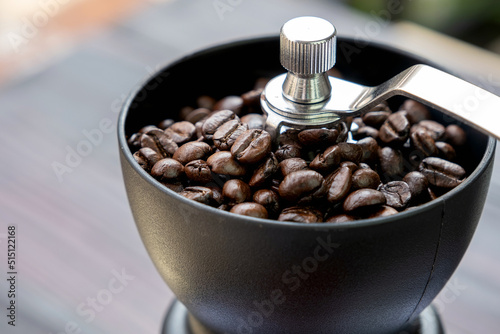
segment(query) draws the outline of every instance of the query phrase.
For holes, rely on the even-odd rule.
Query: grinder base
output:
[[[171,305],[171,306],[166,316],[161,333],[162,334],[218,334],[205,327],[192,316],[188,312],[184,305],[177,300]],[[439,316],[433,306],[428,306],[419,316],[415,321],[406,328],[398,332],[398,334],[445,334]]]

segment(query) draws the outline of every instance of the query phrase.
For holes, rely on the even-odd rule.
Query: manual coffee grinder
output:
[[[141,237],[158,270],[178,299],[170,308],[162,330],[164,334],[230,334],[377,333],[444,333],[439,318],[430,304],[456,269],[470,242],[482,211],[492,170],[495,141],[484,133],[500,135],[499,112],[500,98],[490,93],[428,65],[429,61],[385,46],[368,43],[352,57],[336,56],[337,43],[345,48],[356,46],[354,40],[337,37],[334,26],[321,18],[301,17],[289,21],[282,27],[280,37],[262,38],[219,46],[190,55],[166,67],[151,78],[129,98],[120,115],[118,129],[122,167],[129,201]],[[429,106],[444,123],[463,121],[472,150],[470,161],[474,169],[465,182],[437,199],[397,215],[337,224],[326,223],[298,224],[236,215],[191,201],[164,187],[137,165],[127,145],[127,136],[142,125],[153,124],[165,118],[164,101],[169,100],[169,110],[177,110],[201,94],[223,97],[231,92],[245,91],[258,77],[272,76],[261,97],[262,108],[267,117],[267,129],[276,137],[288,128],[299,129],[334,126],[348,117],[358,115],[384,100],[396,95],[408,96]],[[461,109],[470,94],[481,94],[482,98],[475,110]],[[330,77],[325,73],[336,64],[346,80]],[[292,275],[294,265],[307,265],[310,270],[303,276]],[[147,90],[148,83],[168,73],[168,77],[154,90]],[[283,75],[279,61],[289,72]]]

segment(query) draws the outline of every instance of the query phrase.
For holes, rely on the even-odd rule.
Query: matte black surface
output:
[[[214,331],[236,333],[249,328],[258,333],[388,333],[396,331],[415,319],[421,310],[427,307],[452,274],[466,250],[480,216],[491,174],[494,141],[468,128],[472,152],[468,158],[471,165],[479,165],[466,182],[437,200],[396,216],[341,224],[316,224],[304,225],[263,220],[235,215],[190,201],[163,187],[138,167],[126,145],[126,137],[144,125],[157,122],[166,117],[175,117],[175,112],[201,94],[209,94],[218,97],[231,94],[240,94],[251,89],[255,79],[268,72],[271,76],[282,71],[278,61],[278,39],[272,38],[228,45],[196,54],[173,64],[155,78],[126,106],[120,117],[118,128],[123,172],[130,203],[140,234],[151,257],[167,284],[194,316]],[[366,46],[347,60],[339,53],[338,67],[348,79],[368,84],[376,84],[412,65],[424,61],[382,47]],[[349,45],[349,41],[341,39],[339,44]],[[298,275],[296,265],[305,268]],[[271,307],[268,302],[273,299],[277,302]],[[315,255],[323,261],[314,262]]]

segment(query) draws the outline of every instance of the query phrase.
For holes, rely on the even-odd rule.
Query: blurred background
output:
[[[0,312],[0,333],[158,333],[165,313],[174,296],[157,273],[142,244],[132,218],[121,177],[115,129],[118,113],[128,93],[165,64],[179,57],[215,44],[263,35],[277,35],[282,24],[292,17],[307,15],[324,17],[335,24],[340,35],[389,44],[424,57],[485,88],[500,96],[500,2],[496,0],[270,0],[0,0],[0,201],[0,274],[6,273],[6,231],[9,224],[18,225],[18,313],[16,328],[6,325],[4,311]],[[472,243],[458,270],[436,301],[448,334],[500,333],[500,228],[498,224],[500,193],[500,165],[497,157],[496,165],[482,219]],[[113,125],[113,130],[102,133],[79,159],[67,160],[103,122]],[[124,272],[128,278],[119,293],[109,293],[109,283]],[[0,309],[6,309],[6,280],[0,279]]]

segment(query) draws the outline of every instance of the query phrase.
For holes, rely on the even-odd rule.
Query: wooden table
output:
[[[163,64],[189,52],[221,42],[255,36],[277,34],[282,23],[292,17],[306,14],[321,16],[334,21],[341,34],[355,36],[375,20],[330,1],[251,1],[234,2],[230,10],[218,14],[212,1],[176,1],[153,5],[75,45],[52,66],[16,81],[9,81],[0,92],[0,170],[0,249],[2,274],[6,274],[7,225],[17,225],[17,316],[15,328],[6,324],[7,280],[0,279],[1,312],[0,333],[77,333],[80,328],[82,333],[157,333],[173,295],[157,273],[142,244],[132,218],[122,181],[115,130],[118,111],[128,92]],[[450,284],[437,299],[448,333],[499,333],[500,326],[500,227],[497,223],[500,216],[500,170],[498,158],[483,216],[471,246]],[[437,62],[446,65],[480,83],[491,74],[492,81],[488,87],[500,94],[500,65],[493,71],[491,66],[498,65],[498,57],[411,26],[386,27],[370,38],[390,42],[425,55]],[[69,157],[76,149],[86,150],[86,157]],[[54,172],[59,163],[70,167],[63,172]],[[92,144],[84,147],[89,134],[94,134]]]

